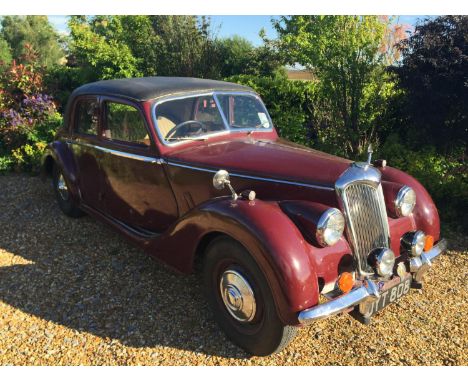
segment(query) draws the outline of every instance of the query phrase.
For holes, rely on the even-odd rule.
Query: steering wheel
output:
[[[179,131],[183,128],[187,129],[188,126],[194,124],[199,125],[203,132],[206,132],[207,130],[203,122],[195,120],[189,120],[178,124],[169,130],[169,131],[166,135],[165,139],[167,140],[172,138],[176,138],[184,135],[185,131],[181,131],[179,135]],[[189,127],[190,130],[193,127]]]

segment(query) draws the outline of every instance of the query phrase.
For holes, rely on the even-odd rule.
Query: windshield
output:
[[[245,129],[249,131],[259,129],[271,129],[272,124],[264,105],[256,95],[252,94],[221,93],[168,100],[157,104],[155,112],[157,128],[161,137],[167,143],[172,143],[178,141],[204,139],[203,137],[213,133],[234,130]]]
[[[265,108],[262,102],[256,97],[248,95],[222,94],[217,95],[222,110],[230,128],[233,129],[249,129],[270,128],[271,124]]]

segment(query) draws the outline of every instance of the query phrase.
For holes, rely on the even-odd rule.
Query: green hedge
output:
[[[462,159],[463,153],[452,158],[445,157],[437,153],[435,148],[431,146],[427,146],[418,151],[413,151],[401,143],[397,135],[390,135],[381,147],[377,155],[381,158],[387,159],[389,165],[400,169],[412,175],[426,188],[436,204],[441,218],[443,222],[443,227],[453,229],[459,232],[468,232],[468,216],[465,211],[468,211],[468,173],[466,165]]]

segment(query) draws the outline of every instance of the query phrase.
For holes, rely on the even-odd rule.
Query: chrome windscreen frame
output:
[[[338,196],[338,201],[340,208],[343,212],[346,223],[345,231],[355,259],[357,260],[356,263],[358,276],[362,279],[376,275],[371,269],[363,269],[358,258],[361,254],[357,253],[356,244],[358,240],[352,218],[350,215],[349,206],[346,197],[346,190],[350,185],[357,184],[364,184],[372,187],[377,192],[380,215],[382,219],[382,225],[384,229],[383,235],[386,239],[386,246],[389,247],[390,243],[390,233],[385,203],[381,183],[381,173],[370,164],[363,162],[358,162],[351,165],[339,178],[335,184],[335,189]]]
[[[212,96],[220,112],[224,126],[224,130],[204,134],[194,137],[194,140],[204,140],[213,137],[232,133],[257,131],[260,132],[270,132],[274,131],[273,123],[268,111],[260,96],[254,92],[240,91],[212,91],[208,92],[197,92],[165,96],[156,100],[156,101],[152,106],[152,115],[153,123],[160,141],[163,145],[171,147],[183,144],[193,140],[187,140],[172,142],[166,141],[164,137],[162,137],[157,121],[157,108],[160,104],[171,101],[192,98],[207,96]],[[270,124],[270,128],[241,128],[231,129],[220,104],[217,95],[244,95],[253,97],[260,101],[263,107]]]

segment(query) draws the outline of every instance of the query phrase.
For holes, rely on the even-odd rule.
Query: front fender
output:
[[[431,197],[425,188],[414,178],[408,174],[400,170],[389,167],[380,169],[383,175],[384,180],[403,184],[411,187],[415,191],[417,200],[415,208],[413,212],[413,217],[417,228],[422,230],[427,234],[432,235],[437,242],[440,238],[440,221],[438,211]]]
[[[156,241],[150,249],[150,253],[184,272],[192,271],[195,256],[198,245],[205,235],[215,232],[228,235],[241,243],[249,251],[263,271],[269,283],[279,307],[286,308],[290,314],[314,305],[318,303],[319,292],[316,272],[309,256],[309,247],[298,228],[283,212],[276,202],[238,200],[234,202],[229,198],[222,197],[210,200],[187,214]],[[279,313],[284,317],[284,311]]]

